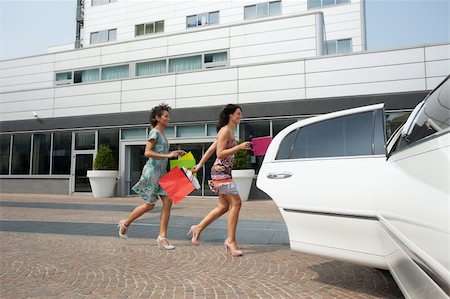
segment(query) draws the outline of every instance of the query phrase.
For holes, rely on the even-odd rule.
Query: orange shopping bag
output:
[[[175,204],[179,203],[180,201],[195,189],[195,187],[180,168],[176,166],[160,179],[158,182],[160,185]]]

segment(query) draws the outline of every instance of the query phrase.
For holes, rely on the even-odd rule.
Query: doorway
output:
[[[88,177],[87,176],[87,171],[93,169],[93,163],[94,157],[96,153],[96,147],[97,131],[82,131],[80,132],[73,132],[73,148],[72,165],[71,172],[72,184],[71,188],[73,192],[81,193],[92,192]]]

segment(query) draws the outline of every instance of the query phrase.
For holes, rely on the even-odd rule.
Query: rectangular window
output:
[[[13,135],[12,158],[12,165],[11,174],[29,174],[30,166],[30,161],[31,139],[31,134],[19,134]]]
[[[116,0],[92,0],[92,6],[95,6],[102,5],[118,1]]]
[[[109,80],[120,79],[129,77],[129,66],[128,64],[126,65],[114,66],[110,67],[106,67],[102,68],[101,76],[101,80]]]
[[[53,141],[52,164],[52,174],[70,174],[71,158],[72,136],[72,132],[54,132],[53,135]]]
[[[5,175],[9,174],[9,167],[10,147],[11,135],[0,135],[0,173],[1,175]]]
[[[114,156],[115,162],[114,170],[118,170],[119,148],[119,129],[100,129],[102,130],[98,130],[98,141],[99,149],[101,145],[106,145],[111,148],[112,151]]]
[[[159,22],[155,22],[149,23],[136,25],[135,28],[135,36],[138,36],[152,34],[162,32],[164,31],[164,21],[157,21]]]
[[[122,140],[129,139],[146,139],[146,128],[129,128],[125,129],[122,129],[121,132],[121,138]]]
[[[114,41],[116,40],[117,33],[117,29],[111,29],[109,30],[105,30],[96,32],[92,32],[90,36],[90,44],[105,43],[103,42]]]
[[[166,73],[166,60],[162,60],[160,61],[154,61],[150,62],[138,63],[136,65],[136,76],[146,76],[155,75],[159,74]]]
[[[197,70],[202,68],[202,57],[203,56],[199,55],[198,56],[194,56],[178,58],[170,59],[169,62],[169,72],[181,72],[186,71]]]
[[[352,39],[343,39],[341,40],[336,40],[326,41],[327,54],[329,55],[338,54],[351,53],[352,51]]]
[[[274,1],[272,2],[268,2],[260,3],[253,5],[245,6],[244,9],[244,20],[252,19],[260,17],[273,16],[277,15],[281,15],[281,1]]]
[[[227,52],[221,52],[219,53],[214,53],[204,54],[204,67],[207,68],[212,68],[217,67],[226,66],[228,60],[227,59]]]
[[[213,11],[215,12],[204,13],[188,16],[186,18],[186,27],[189,28],[208,25],[217,24],[219,23],[219,11]]]
[[[348,3],[351,1],[347,0],[308,0],[308,5],[307,3],[308,9],[312,9],[324,6],[329,6],[336,5],[344,3]]]
[[[205,128],[205,126],[203,125],[193,125],[189,126],[177,126],[177,137],[202,137],[206,135]]]
[[[72,71],[68,72],[56,73],[55,80],[56,80],[56,84],[59,85],[68,84],[72,83]]]
[[[94,150],[95,148],[95,131],[85,131],[83,132],[76,132],[75,135],[75,150]]]
[[[32,174],[49,174],[50,168],[50,157],[51,137],[51,133],[40,133],[33,135],[33,142],[32,165]]]
[[[80,83],[97,81],[100,79],[99,74],[99,69],[88,69],[90,70],[85,70],[75,71],[74,74],[74,83]]]

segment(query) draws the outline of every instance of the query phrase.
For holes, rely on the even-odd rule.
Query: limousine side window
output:
[[[450,80],[448,79],[430,95],[415,117],[412,125],[400,141],[397,149],[410,145],[438,132],[448,129],[450,125]]]
[[[284,159],[315,158],[330,157],[356,156],[379,155],[385,154],[385,139],[383,123],[383,110],[377,110],[354,114],[323,121],[306,126],[290,133],[282,140],[276,158],[277,160]]]

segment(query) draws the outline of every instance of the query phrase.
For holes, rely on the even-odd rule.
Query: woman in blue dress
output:
[[[120,237],[127,238],[127,230],[132,222],[145,213],[151,211],[154,207],[156,202],[161,198],[163,205],[160,216],[160,231],[156,240],[159,248],[161,246],[168,250],[174,249],[174,246],[169,243],[166,236],[172,203],[171,199],[159,185],[158,180],[166,174],[167,169],[168,159],[181,156],[186,153],[181,150],[176,150],[169,153],[169,144],[164,134],[164,130],[169,124],[170,119],[169,115],[170,107],[164,104],[155,107],[151,110],[150,121],[152,128],[149,134],[147,143],[145,149],[144,156],[148,159],[143,169],[140,179],[131,189],[141,196],[145,203],[135,208],[127,218],[120,221],[118,225]]]

